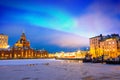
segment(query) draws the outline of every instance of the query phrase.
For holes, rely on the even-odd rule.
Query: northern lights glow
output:
[[[51,47],[56,48],[57,46],[57,52],[60,47],[62,51],[63,48],[74,48],[78,49],[78,48],[87,46],[89,45],[88,38],[94,36],[98,35],[102,33],[103,34],[120,33],[119,28],[120,30],[120,1],[118,0],[105,0],[107,1],[101,0],[1,0],[0,5],[1,12],[0,15],[1,18],[0,23],[0,28],[1,26],[0,32],[3,33],[8,34],[10,37],[10,44],[13,45],[14,41],[12,41],[12,37],[16,40],[17,40],[22,31],[25,30],[26,33],[31,42],[33,47],[49,49],[47,50],[52,51]],[[34,38],[30,37],[33,36],[38,36]]]

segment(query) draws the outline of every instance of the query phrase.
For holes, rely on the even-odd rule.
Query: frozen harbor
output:
[[[0,60],[0,80],[120,80],[120,65],[115,65],[99,64],[83,63],[80,61],[69,61],[71,60],[66,61],[50,59],[34,59],[30,60],[30,59],[28,60]]]

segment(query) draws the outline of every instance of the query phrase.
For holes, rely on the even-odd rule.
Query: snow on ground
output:
[[[65,60],[65,61],[60,60],[48,59],[34,59],[30,60],[1,60],[0,63],[0,80],[120,80],[120,65],[113,65],[101,64],[83,63],[80,61]]]
[[[15,59],[17,60],[0,60],[0,66],[3,65],[21,65],[32,64],[36,64],[45,63],[53,61],[56,61],[53,59],[17,59],[19,60]]]

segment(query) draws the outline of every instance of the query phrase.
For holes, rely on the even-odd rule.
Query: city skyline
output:
[[[0,23],[0,33],[8,34],[9,38],[9,46],[13,46],[15,42],[19,39],[19,37],[23,31],[24,31],[27,37],[30,41],[33,48],[42,49],[44,48],[50,52],[67,51],[73,51],[79,49],[83,49],[89,46],[89,38],[97,35],[102,34],[101,33],[105,35],[109,34],[116,33],[120,34],[119,30],[120,28],[120,1],[118,0],[68,0],[34,0],[36,1],[30,0],[23,0],[25,1],[17,0],[12,0],[10,1],[6,0],[2,0],[0,3],[1,12],[0,15],[1,18]]]

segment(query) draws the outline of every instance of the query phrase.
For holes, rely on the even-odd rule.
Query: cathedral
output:
[[[15,44],[14,46],[20,48],[27,47],[25,48],[30,48],[30,43],[31,42],[27,41],[25,34],[26,33],[22,33],[21,37],[20,38]]]
[[[42,58],[48,58],[48,52],[45,50],[34,50],[34,49],[30,47],[30,43],[26,38],[25,32],[24,34],[23,32],[20,38],[14,45],[11,49],[6,49],[0,50],[0,59],[27,59]]]

